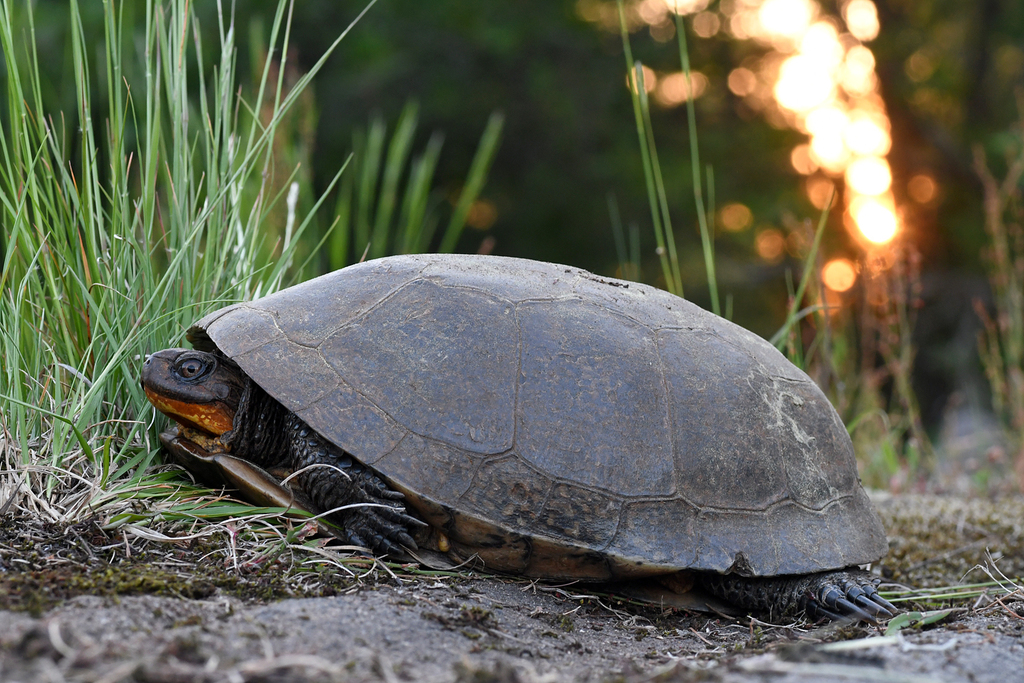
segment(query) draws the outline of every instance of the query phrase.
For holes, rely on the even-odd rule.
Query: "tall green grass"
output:
[[[433,189],[433,180],[443,143],[443,136],[437,131],[431,135],[422,152],[413,156],[413,141],[416,130],[418,107],[410,102],[403,111],[388,143],[386,122],[379,116],[373,117],[367,129],[354,133],[352,169],[343,176],[335,212],[338,222],[331,233],[329,250],[332,268],[340,268],[364,256],[371,259],[394,253],[419,253],[427,251],[436,240],[436,230],[442,218],[440,206],[443,200]],[[453,251],[464,228],[471,207],[478,198],[497,149],[504,117],[494,112],[486,125],[464,184],[454,205],[437,247],[438,251],[448,253]]]
[[[620,29],[644,175],[659,260],[667,291],[684,297],[683,281],[669,207],[668,196],[660,165],[650,112],[650,105],[644,81],[643,64],[633,58],[628,29],[622,0],[617,0]],[[714,247],[714,174],[709,164],[702,174],[693,97],[687,97],[686,102],[695,211],[701,242],[712,312],[729,317],[728,312],[722,310],[716,273]],[[817,257],[831,206],[831,200],[822,213],[796,289],[790,292],[790,304],[785,322],[770,341],[780,349],[789,348],[791,360],[803,366],[803,349],[793,346],[791,333],[800,320],[809,315],[821,313],[821,306],[817,305],[801,308],[809,285],[817,278]],[[690,83],[690,67],[685,27],[682,14],[675,14],[677,42],[681,68]],[[622,243],[617,208],[612,213],[618,243]],[[708,199],[705,203],[703,177],[707,177]],[[618,246],[621,261],[625,250]]]
[[[197,83],[190,82],[191,66],[202,61],[197,20],[187,2],[147,3],[142,30],[123,22],[123,12],[107,7],[101,64],[92,64],[94,36],[85,35],[77,1],[70,2],[76,112],[50,112],[43,99],[32,6],[4,2],[0,34],[5,61],[6,114],[0,144],[0,193],[3,197],[2,228],[5,243],[0,311],[4,350],[0,364],[5,436],[5,494],[19,489],[29,505],[58,518],[74,511],[54,507],[68,489],[82,491],[81,506],[109,485],[128,488],[138,485],[157,454],[148,429],[152,417],[137,379],[146,352],[179,342],[189,322],[205,309],[272,289],[281,284],[294,239],[264,251],[267,213],[283,198],[269,192],[264,171],[272,161],[274,131],[302,88],[284,92],[281,81],[270,82],[269,60],[253,102],[237,101],[235,27],[231,18],[219,14],[219,68],[208,78],[200,69]],[[283,1],[275,16],[270,40],[287,55],[288,29]],[[138,60],[142,83],[125,80],[129,60]],[[255,114],[269,101],[274,115],[264,122]]]
[[[885,487],[898,471],[908,471],[910,477],[928,469],[932,459],[928,438],[924,432],[910,381],[913,353],[907,304],[908,284],[896,270],[885,275],[887,310],[871,312],[888,326],[880,336],[886,344],[879,350],[895,386],[893,400],[886,406],[873,365],[874,357],[851,360],[849,350],[857,346],[854,329],[832,331],[833,321],[824,303],[820,271],[821,244],[835,197],[834,193],[821,213],[816,228],[809,234],[809,246],[797,279],[787,270],[788,303],[785,319],[770,341],[796,365],[812,374],[848,422],[865,466],[865,480],[871,485]],[[683,297],[683,280],[669,208],[668,193],[661,170],[641,63],[633,58],[622,1],[618,2],[621,34],[642,164],[659,260],[666,289]],[[714,178],[710,164],[702,172],[693,97],[686,100],[695,213],[712,312],[730,317],[728,295],[723,311],[715,268],[714,231]],[[677,41],[681,70],[690,78],[690,67],[683,16],[675,15]],[[621,263],[626,259],[617,207],[609,205]],[[814,328],[813,338],[805,343],[803,332],[806,327]],[[707,182],[707,203],[704,194],[704,178]]]
[[[188,0],[150,1],[137,8],[140,25],[122,2],[104,4],[104,36],[86,35],[78,1],[70,0],[70,51],[77,111],[49,110],[36,42],[33,4],[1,0],[0,29],[5,99],[0,140],[0,406],[0,506],[9,501],[58,521],[79,518],[107,501],[172,489],[150,466],[158,463],[153,413],[138,383],[145,353],[180,343],[188,326],[205,312],[228,303],[260,296],[316,272],[320,263],[300,259],[299,243],[360,238],[348,214],[337,220],[333,234],[313,235],[327,198],[349,171],[340,168],[322,195],[300,202],[298,168],[281,170],[280,148],[288,143],[285,122],[324,63],[372,3],[362,10],[309,71],[288,87],[284,77],[290,38],[290,3],[280,0],[270,26],[267,52],[281,60],[266,59],[252,85],[237,72],[237,23],[219,3],[213,59],[205,60],[198,16]],[[407,155],[397,151],[377,167],[383,179],[369,240],[373,248],[420,250],[430,243],[431,180],[438,146],[433,142],[413,164],[396,222],[384,216],[388,206],[398,202],[397,179],[406,175]],[[443,246],[451,248],[486,175],[501,128],[500,116],[491,121],[457,207],[452,211]],[[358,150],[350,163],[360,170],[358,181],[372,180],[367,150]],[[410,145],[410,125],[402,122],[390,148]],[[209,74],[200,67],[208,60],[217,65]]]

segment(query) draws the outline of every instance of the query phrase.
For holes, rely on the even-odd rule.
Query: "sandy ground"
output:
[[[737,681],[971,681],[1001,683],[1024,681],[1024,600],[1013,596],[974,610],[970,604],[940,624],[884,638],[881,628],[864,626],[765,625],[747,618],[736,621],[626,604],[607,595],[595,596],[581,586],[551,587],[540,583],[473,577],[407,577],[345,587],[332,596],[268,601],[243,600],[209,588],[188,591],[202,599],[148,595],[77,595],[33,616],[27,611],[0,611],[0,681],[386,681],[522,681]],[[904,497],[880,503],[887,525],[903,524],[912,530],[893,534],[893,552],[880,569],[890,575],[908,567],[941,575],[941,567],[957,572],[986,550],[1008,568],[1024,561],[1019,549],[1023,502],[999,505],[945,499]],[[0,555],[0,597],[11,603],[12,578],[24,569],[8,555]],[[932,537],[953,545],[951,550],[930,550],[922,562],[911,554]]]
[[[21,613],[0,614],[1,681],[264,681],[301,679],[332,681],[723,681],[970,681],[1002,683],[1024,679],[1024,601],[1010,606],[1020,615],[1000,610],[988,616],[964,617],[932,629],[887,639],[871,628],[824,629],[755,627],[705,618],[614,610],[589,600],[490,579],[457,582],[417,581],[414,585],[362,590],[347,595],[246,605],[233,598],[194,600],[135,595],[118,599],[80,596],[36,619]],[[840,638],[869,639],[838,641],[859,649],[838,652],[820,644]]]

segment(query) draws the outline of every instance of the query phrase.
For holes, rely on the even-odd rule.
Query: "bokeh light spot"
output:
[[[732,15],[729,22],[729,29],[736,38],[741,39],[747,39],[755,36],[759,34],[761,30],[761,24],[756,10],[741,10]]]
[[[644,89],[649,93],[657,87],[657,77],[654,71],[649,67],[642,65],[642,77]],[[636,92],[635,79],[635,69],[630,69],[626,79],[626,85],[631,91]]]
[[[910,79],[919,83],[927,80],[934,72],[936,68],[935,60],[923,49],[912,54],[905,63],[904,67],[905,71]]]
[[[767,228],[758,233],[755,239],[755,248],[760,258],[770,263],[778,263],[783,257],[786,244],[785,239],[780,231],[774,228]]]
[[[849,118],[846,112],[835,106],[823,106],[815,109],[808,113],[804,121],[805,128],[813,135],[839,135],[844,132],[849,122]]]
[[[478,199],[472,203],[466,218],[466,223],[472,228],[480,230],[485,230],[491,227],[496,220],[498,215],[497,208],[493,202],[483,199]]]
[[[791,163],[796,171],[803,175],[809,175],[813,173],[818,169],[818,165],[811,156],[809,145],[805,144],[795,146],[790,155]]]
[[[848,50],[845,57],[841,77],[841,85],[846,92],[854,97],[867,95],[875,89],[877,79],[874,72],[875,66],[874,56],[870,49],[862,45],[855,45]]]
[[[731,92],[738,96],[744,97],[753,93],[757,84],[757,77],[752,71],[746,68],[740,67],[731,71],[728,77],[728,86]]]
[[[888,163],[880,157],[860,157],[851,162],[847,167],[845,176],[847,184],[857,193],[865,195],[878,195],[890,189],[892,180],[891,172]]]
[[[829,261],[824,267],[822,271],[822,279],[825,286],[834,291],[839,292],[844,292],[848,290],[855,284],[857,277],[857,272],[852,262],[845,258],[836,258]]]
[[[845,55],[845,50],[839,40],[839,35],[833,24],[827,21],[819,21],[808,28],[801,39],[800,46],[801,53],[813,58],[820,66],[828,71],[831,79],[832,73],[836,72],[843,63]]]
[[[652,27],[663,23],[668,17],[669,10],[665,0],[643,0],[636,6],[636,10],[643,21]]]
[[[780,68],[779,79],[774,88],[774,94],[780,105],[794,112],[806,112],[831,99],[835,89],[835,83],[825,63],[810,56],[797,55],[787,59]]]
[[[714,12],[704,11],[696,15],[693,19],[693,30],[700,38],[709,38],[717,35],[721,28],[721,21],[718,14]]]
[[[753,221],[753,215],[750,209],[742,203],[729,203],[722,208],[719,215],[719,219],[724,228],[733,232],[740,231],[750,226]]]
[[[760,7],[757,14],[762,30],[771,37],[795,40],[802,36],[807,30],[815,16],[817,5],[812,3],[808,0],[766,0]]]
[[[817,209],[822,210],[827,206],[830,199],[832,198],[835,187],[833,182],[821,176],[815,176],[807,180],[806,189],[808,197],[811,202]]]
[[[938,188],[936,181],[929,175],[925,174],[917,174],[910,179],[907,187],[908,193],[913,200],[922,204],[926,204],[934,200],[937,194]]]
[[[1019,78],[1024,72],[1024,50],[1017,46],[1013,45],[1003,45],[996,49],[993,58],[993,63],[996,71],[1004,81],[1012,81]]]
[[[649,31],[653,39],[658,42],[665,43],[675,38],[676,30],[674,22],[669,19],[659,24],[654,24],[649,27]]]
[[[705,91],[708,85],[708,78],[699,72],[691,71],[689,80],[684,72],[678,72],[664,76],[658,80],[657,88],[654,93],[656,99],[661,105],[669,107],[676,106],[686,101],[690,97],[691,83],[694,99],[699,98]]]
[[[832,131],[824,133],[813,136],[810,144],[811,158],[826,170],[835,174],[842,173],[846,166],[850,155],[841,131]]]
[[[856,197],[850,204],[850,213],[858,229],[865,239],[876,244],[885,244],[894,238],[898,228],[898,224],[894,209],[885,203],[874,197]]]
[[[677,14],[684,15],[691,14],[705,10],[709,4],[711,0],[667,0],[667,6],[669,10]]]
[[[887,119],[883,115],[861,110],[852,114],[845,132],[845,141],[850,150],[858,154],[880,156],[888,153],[891,146],[891,139],[887,129],[888,125]]]
[[[843,17],[852,35],[862,41],[870,41],[877,37],[880,29],[877,8],[871,0],[850,0],[843,8]]]

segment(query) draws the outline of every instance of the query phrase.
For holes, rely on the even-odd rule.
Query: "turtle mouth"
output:
[[[231,453],[230,447],[223,442],[219,436],[211,435],[203,430],[198,430],[176,421],[167,430],[160,433],[160,441],[167,451],[180,455],[181,449],[187,449],[192,455],[191,459],[200,458],[210,459],[217,455]],[[179,463],[189,469],[188,464],[179,457]]]
[[[189,403],[158,394],[148,387],[144,386],[144,390],[149,401],[161,412],[189,431],[194,431],[210,437],[219,437],[233,428],[233,415],[229,414],[222,406],[205,404]]]

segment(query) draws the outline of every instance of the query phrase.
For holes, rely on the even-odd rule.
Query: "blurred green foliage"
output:
[[[565,262],[613,275],[618,264],[607,200],[609,191],[616,195],[624,224],[640,223],[642,279],[657,283],[660,277],[629,100],[620,37],[601,32],[578,17],[573,2],[476,3],[451,0],[426,4],[400,0],[380,2],[342,45],[338,55],[316,82],[316,99],[320,114],[314,162],[320,180],[351,147],[352,129],[362,126],[368,112],[378,112],[393,123],[410,97],[420,103],[420,127],[414,146],[422,147],[433,130],[444,131],[446,156],[439,162],[436,180],[453,193],[470,159],[488,115],[498,109],[507,117],[502,141],[484,196],[497,207],[497,220],[487,233],[496,239],[495,253]],[[760,223],[779,224],[787,214],[816,217],[817,211],[805,200],[788,160],[789,149],[799,140],[796,133],[777,129],[736,107],[724,81],[742,46],[723,40],[695,41],[691,46],[695,66],[706,73],[715,85],[696,105],[703,160],[714,165],[718,202],[742,201],[753,209]],[[692,190],[685,108],[655,109],[653,115],[688,297],[707,307],[707,286]],[[766,336],[775,331],[786,313],[785,288],[781,267],[751,261],[753,233],[723,236],[717,247],[724,293],[734,294],[735,316]],[[341,25],[353,15],[359,3],[337,3],[330,6],[299,4],[294,10],[299,57],[318,54],[329,33],[321,27]],[[656,69],[679,70],[676,46],[638,36],[635,56]],[[475,252],[486,235],[467,229],[459,249]],[[254,16],[266,3],[238,2],[238,16]],[[775,295],[766,298],[750,293],[767,289]]]
[[[325,188],[353,147],[353,134],[374,114],[394,126],[408,100],[419,101],[419,124],[412,146],[422,150],[436,130],[445,135],[445,151],[435,177],[448,194],[457,194],[489,115],[498,109],[507,116],[503,139],[485,194],[497,207],[495,252],[571,263],[610,274],[617,264],[606,196],[615,192],[624,225],[639,221],[644,280],[658,278],[639,155],[636,148],[619,38],[580,19],[574,0],[525,0],[515,3],[483,3],[470,0],[383,0],[370,10],[315,81],[312,94],[316,125],[307,156],[316,191]],[[997,0],[878,0],[882,32],[871,44],[893,128],[894,187],[900,199],[910,176],[925,169],[936,174],[943,194],[938,205],[912,208],[907,219],[928,266],[980,268],[981,245],[980,187],[971,169],[970,143],[981,141],[997,157],[1008,142],[1004,133],[1015,116],[1024,67],[1024,4]],[[695,103],[703,160],[714,166],[718,206],[737,200],[752,208],[756,227],[817,216],[787,159],[800,134],[774,128],[730,94],[724,82],[730,70],[762,49],[752,43],[732,40],[724,32],[713,38],[690,40],[691,62],[711,80],[708,92]],[[684,107],[653,112],[689,298],[708,304],[693,199]],[[753,231],[718,236],[719,278],[736,303],[735,316],[763,334],[771,334],[785,316],[783,268],[752,260]],[[306,69],[364,6],[364,2],[295,3],[289,68]],[[73,88],[61,80],[70,70],[65,4],[39,2],[37,33],[41,53],[49,55],[43,95],[73,112]],[[270,0],[239,0],[234,3],[242,73],[258,74],[274,3]],[[636,58],[658,70],[678,70],[674,41],[659,43],[642,30],[633,39]],[[85,2],[82,9],[86,35],[102,35],[102,4]],[[216,28],[216,2],[194,5],[211,42]],[[827,235],[825,253],[849,247],[840,228]],[[475,251],[485,235],[469,229],[458,247]],[[206,49],[203,68],[210,69],[219,56]],[[119,6],[124,13],[136,11],[135,2]],[[750,292],[774,292],[767,300]]]
[[[617,263],[606,195],[615,192],[624,225],[639,221],[644,280],[657,283],[659,274],[619,40],[579,18],[573,0],[490,3],[449,0],[431,3],[385,0],[373,8],[315,84],[320,117],[314,163],[318,183],[351,147],[351,132],[375,111],[393,123],[410,97],[420,102],[420,147],[434,130],[444,131],[446,156],[439,164],[436,177],[453,191],[471,157],[488,114],[499,109],[507,115],[503,140],[484,195],[497,205],[497,220],[490,230],[499,253],[566,262],[613,274]],[[1022,5],[992,0],[969,4],[950,0],[878,0],[883,32],[870,44],[877,57],[883,96],[893,121],[895,191],[903,201],[908,178],[924,170],[937,176],[942,193],[939,203],[923,207],[905,201],[910,235],[925,259],[925,268],[962,268],[981,273],[980,187],[971,168],[970,144],[980,141],[996,153],[1017,113],[1014,88],[1021,84]],[[767,336],[777,329],[786,312],[784,270],[796,264],[767,265],[753,258],[753,235],[759,226],[781,227],[816,216],[789,161],[789,152],[802,138],[797,132],[774,128],[730,93],[724,83],[730,70],[763,48],[720,35],[710,39],[690,39],[692,65],[710,78],[709,90],[695,103],[703,161],[714,166],[718,206],[737,200],[752,208],[755,228],[739,234],[718,234],[717,250],[723,294],[733,293],[734,318]],[[709,306],[693,197],[685,108],[655,109],[653,115],[688,297]],[[322,27],[346,23],[362,4],[347,1],[328,5],[301,3],[294,8],[299,63],[320,52],[331,32]],[[644,30],[632,37],[637,58],[658,71],[679,70],[674,41],[659,43]],[[852,249],[837,214],[826,237],[825,254]],[[238,17],[255,17],[269,2],[238,2]],[[932,55],[933,72],[925,79],[909,65],[919,63],[921,54]],[[474,251],[485,236],[469,229],[459,248]]]
[[[991,155],[1003,160],[995,169],[997,174],[1005,172],[1007,154],[1013,154],[1013,136],[1008,132],[1024,111],[1024,3],[1000,0],[961,1],[957,0],[878,0],[882,33],[872,44],[883,95],[893,127],[893,149],[889,158],[894,168],[896,196],[909,207],[915,207],[906,196],[906,181],[916,172],[929,171],[938,179],[941,195],[937,205],[915,208],[906,218],[929,269],[968,269],[979,272],[985,239],[980,208],[982,189],[973,165],[972,144],[981,143]]]
[[[502,141],[482,195],[496,210],[494,223],[463,231],[457,249],[474,252],[493,239],[494,253],[564,262],[615,275],[619,262],[607,197],[613,193],[624,230],[639,236],[640,280],[662,285],[619,37],[579,18],[575,0],[523,0],[511,4],[465,0],[380,0],[346,39],[316,79],[303,106],[307,118],[293,123],[309,198],[327,188],[369,120],[380,120],[393,132],[408,101],[419,102],[417,125],[408,143],[413,151],[427,150],[433,135],[444,134],[444,148],[432,177],[449,209],[455,202],[489,116],[497,110],[506,115]],[[928,423],[942,415],[945,395],[966,385],[983,386],[974,342],[972,298],[984,295],[981,187],[971,165],[971,144],[982,143],[999,178],[1012,140],[1006,131],[1017,120],[1024,76],[1024,3],[1001,0],[877,0],[882,33],[869,44],[876,57],[882,95],[892,123],[894,192],[903,208],[910,244],[922,254],[922,305],[916,334],[915,385]],[[768,226],[789,233],[818,218],[788,157],[803,135],[773,126],[728,91],[725,78],[734,67],[764,52],[756,43],[734,40],[723,32],[708,40],[690,36],[691,65],[709,78],[708,90],[695,102],[702,161],[714,167],[716,206],[740,201],[753,211],[752,227],[736,233],[717,232],[715,248],[719,288],[736,321],[768,338],[779,328],[787,313],[786,271],[799,275],[802,266],[791,255],[780,263],[764,263],[753,254],[755,233]],[[655,108],[652,116],[687,297],[710,308],[693,193],[685,107]],[[365,5],[361,0],[295,4],[288,68],[303,72]],[[73,118],[73,86],[64,80],[71,71],[66,5],[52,0],[38,2],[37,37],[45,62],[44,96]],[[257,75],[262,67],[274,1],[238,0],[233,4],[239,35],[239,72]],[[632,36],[635,57],[659,72],[679,70],[674,40],[661,44],[644,29]],[[938,200],[917,205],[906,196],[908,179],[924,171],[939,180]],[[835,211],[823,241],[823,254],[857,253]],[[83,3],[85,35],[102,35],[102,3]],[[210,44],[217,28],[217,3],[194,3]],[[320,237],[335,220],[340,183],[318,216]],[[219,55],[207,48],[201,68],[211,70]],[[825,11],[836,15],[839,3],[823,2]],[[324,249],[320,269],[333,265]],[[139,11],[127,1],[119,11]],[[851,346],[851,357],[868,357]]]

